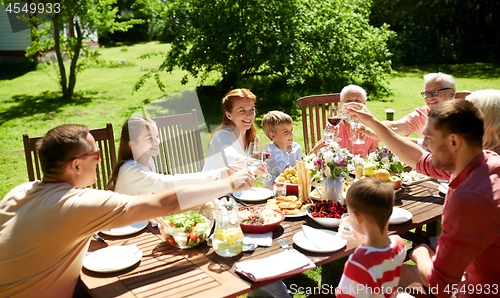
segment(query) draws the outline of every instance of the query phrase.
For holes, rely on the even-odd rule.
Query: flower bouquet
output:
[[[314,154],[309,155],[304,158],[306,162],[306,166],[311,172],[311,176],[317,183],[322,178],[328,178],[335,179],[340,177],[342,178],[346,176],[349,170],[348,167],[354,157],[349,151],[348,149],[342,148],[335,142],[331,142],[328,146],[321,149],[320,150],[317,156]]]
[[[371,153],[369,153],[365,159],[365,163],[372,163],[376,165],[377,169],[385,169],[391,172],[396,174],[400,173],[404,171],[404,165],[397,156],[392,153],[386,146],[377,148],[377,150]]]

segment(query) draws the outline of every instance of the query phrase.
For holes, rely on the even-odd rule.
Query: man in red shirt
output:
[[[399,136],[375,118],[364,105],[350,104],[348,110],[374,131],[380,138],[398,157],[421,173],[440,179],[450,179],[449,189],[446,196],[442,218],[442,232],[439,238],[438,247],[436,253],[425,244],[414,249],[411,258],[417,265],[419,282],[428,287],[431,293],[439,297],[448,297],[454,294],[458,297],[498,297],[500,292],[500,195],[500,156],[492,151],[482,150],[483,122],[482,114],[471,103],[464,100],[454,100],[442,103],[431,110],[423,132],[425,137],[422,148],[410,141]],[[413,266],[406,266],[403,271],[402,280],[405,273]]]

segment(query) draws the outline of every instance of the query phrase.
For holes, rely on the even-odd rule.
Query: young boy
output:
[[[270,111],[262,118],[262,127],[267,137],[274,142],[269,145],[271,154],[270,158],[266,161],[267,165],[267,170],[272,176],[272,180],[265,185],[267,186],[273,185],[275,180],[284,170],[287,166],[294,167],[297,160],[301,160],[302,156],[302,149],[300,145],[293,141],[293,119],[288,115],[280,111]]]
[[[336,290],[336,297],[396,297],[398,284],[402,266],[406,256],[405,244],[399,235],[387,235],[388,221],[392,211],[394,196],[393,188],[386,183],[374,178],[366,178],[353,183],[347,193],[346,199],[349,212],[349,223],[353,231],[354,237],[361,244],[349,258],[345,265],[343,274]]]

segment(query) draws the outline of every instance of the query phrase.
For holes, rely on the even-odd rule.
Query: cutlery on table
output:
[[[278,241],[282,248],[286,250],[288,250],[292,249],[283,239],[279,239]]]
[[[231,194],[229,195],[237,202],[244,206],[247,206],[247,204],[234,196],[235,195]]]
[[[94,233],[93,236],[96,240],[98,240],[102,245],[107,246],[107,244],[103,238]]]
[[[427,190],[428,192],[431,196],[439,198],[444,198],[442,196],[434,194],[431,190],[427,189],[429,190]]]

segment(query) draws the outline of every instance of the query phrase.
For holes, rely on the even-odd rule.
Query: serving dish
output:
[[[188,211],[182,213],[170,216],[157,218],[161,237],[166,241],[168,241],[172,246],[183,249],[193,248],[203,242],[209,235],[212,229],[214,222],[213,211],[202,212],[201,214],[194,211]]]
[[[285,216],[282,212],[268,208],[264,207],[257,207],[255,208],[251,208],[239,209],[238,214],[240,222],[240,226],[243,232],[248,233],[260,234],[261,233],[271,232],[275,230],[285,218]]]

